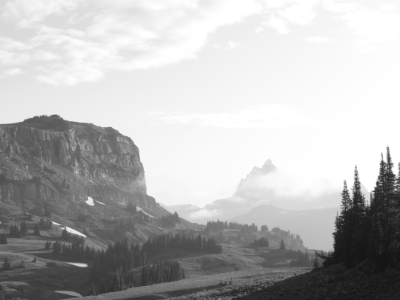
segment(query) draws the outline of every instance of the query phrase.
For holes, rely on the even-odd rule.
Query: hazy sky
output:
[[[370,0],[134,0],[0,0],[0,123],[16,122],[35,115],[58,114],[65,119],[113,127],[132,138],[139,148],[146,173],[149,194],[164,204],[190,203],[201,205],[232,194],[238,183],[255,165],[260,166],[269,158],[280,168],[298,177],[303,190],[317,186],[340,186],[345,178],[351,181],[354,165],[358,165],[362,181],[370,190],[376,180],[381,152],[389,145],[396,163],[400,158],[399,118],[400,74],[400,1]]]

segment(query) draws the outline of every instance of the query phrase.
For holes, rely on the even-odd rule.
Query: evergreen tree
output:
[[[34,235],[38,236],[42,235],[40,233],[40,230],[38,224],[35,224],[34,227]]]
[[[362,193],[358,170],[356,165],[354,173],[354,180],[352,192],[353,195],[352,200],[353,200],[352,209],[350,216],[352,219],[353,232],[352,241],[352,250],[351,254],[352,260],[352,264],[356,264],[361,262],[367,257],[368,235],[367,229],[368,225],[366,214],[366,208],[365,197]]]
[[[354,174],[354,185],[352,191],[352,198],[350,202],[346,184],[342,193],[342,206],[340,215],[337,216],[335,224],[334,241],[334,253],[330,256],[320,256],[325,259],[324,266],[328,262],[342,262],[348,267],[358,264],[368,257],[382,267],[390,266],[396,263],[400,260],[400,174],[396,177],[393,171],[393,164],[389,148],[388,146],[385,161],[382,154],[380,163],[379,172],[375,188],[371,194],[369,206],[366,203],[365,198],[361,191],[361,185],[358,172],[356,166]]]
[[[8,244],[7,238],[5,234],[4,233],[0,235],[0,244]]]
[[[281,239],[280,246],[280,250],[286,250],[286,247],[283,239]]]
[[[20,230],[21,236],[25,236],[26,235],[28,230],[27,227],[27,225],[24,220],[23,222],[21,222],[20,226]]]

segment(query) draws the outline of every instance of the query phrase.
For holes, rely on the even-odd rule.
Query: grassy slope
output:
[[[270,269],[258,268],[254,269],[244,270],[220,274],[198,276],[175,282],[165,283],[149,286],[132,288],[124,291],[94,296],[85,297],[82,299],[101,300],[146,299],[146,300],[155,299],[164,299],[168,297],[175,297],[179,296],[183,299],[189,299],[187,295],[199,291],[218,288],[220,281],[228,281],[232,279],[234,285],[241,285],[247,282],[254,282],[258,280],[269,281],[281,280],[292,276],[297,272],[304,272],[304,269],[294,268],[276,269],[278,268]]]
[[[55,261],[39,258],[33,263],[34,255],[6,252],[0,252],[0,259],[2,262],[5,256],[11,261],[11,270],[6,271],[2,270],[0,273],[0,281],[1,289],[5,291],[8,295],[25,299],[42,299],[44,300],[63,299],[66,297],[54,293],[55,290],[73,290],[79,293],[83,294],[87,293],[89,273],[89,269],[79,268],[65,263],[61,261]],[[20,264],[24,261],[24,265]]]

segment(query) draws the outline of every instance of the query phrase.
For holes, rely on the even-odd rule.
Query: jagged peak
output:
[[[267,160],[264,164],[261,169],[262,170],[265,172],[269,172],[275,170],[276,168],[271,159],[267,159]]]

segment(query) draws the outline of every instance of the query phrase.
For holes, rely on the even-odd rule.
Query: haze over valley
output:
[[[396,0],[124,0],[0,0],[0,300],[115,299],[267,299],[400,299],[400,274],[397,266],[400,255],[400,141],[397,137],[400,64],[400,5]]]

